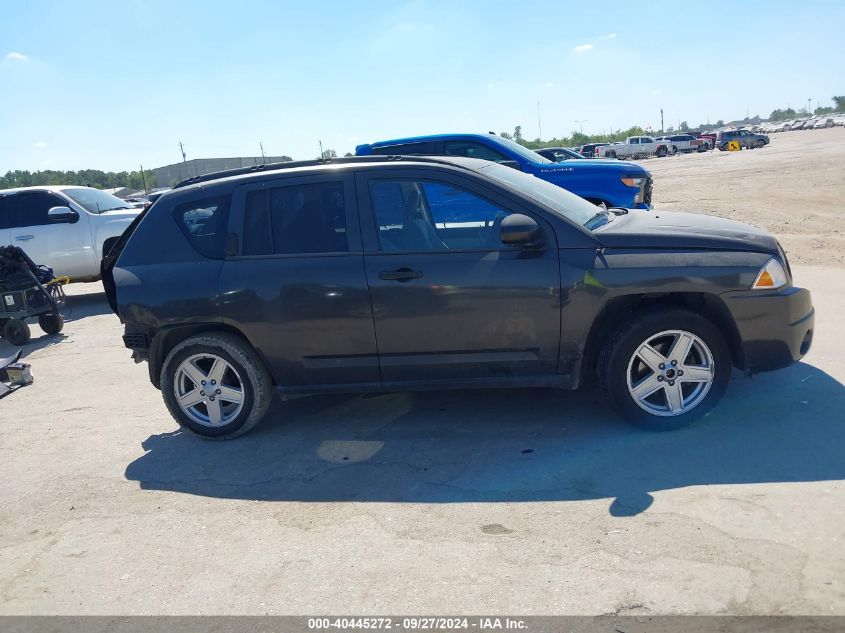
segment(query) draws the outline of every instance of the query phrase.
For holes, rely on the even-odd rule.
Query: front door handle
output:
[[[402,282],[411,280],[412,279],[421,278],[424,274],[420,271],[416,271],[409,268],[401,268],[391,271],[383,271],[379,273],[379,278],[383,280],[393,280]]]
[[[15,237],[15,240],[20,241],[27,241],[33,239],[34,239],[34,235],[29,234],[31,235],[20,235]]]

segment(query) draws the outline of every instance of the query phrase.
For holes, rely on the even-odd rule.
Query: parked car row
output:
[[[766,133],[766,134],[790,131],[816,129],[828,128],[836,126],[845,126],[845,113],[833,113],[835,114],[822,115],[806,118],[776,122],[766,122],[752,128],[752,131]]]

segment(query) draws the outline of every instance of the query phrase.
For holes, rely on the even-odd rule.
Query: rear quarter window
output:
[[[175,207],[173,214],[175,220],[181,231],[197,252],[206,257],[214,259],[222,259],[224,255],[230,196],[213,197],[181,204]]]

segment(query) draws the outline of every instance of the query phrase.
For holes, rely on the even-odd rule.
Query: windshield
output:
[[[601,209],[589,202],[553,184],[507,166],[496,164],[483,166],[479,171],[511,187],[568,220],[582,226],[590,224]]]
[[[554,150],[554,152],[556,158],[555,162],[562,162],[569,159],[583,159],[584,157],[576,152],[567,148],[561,148]]]
[[[546,164],[550,164],[553,162],[546,158],[523,146],[511,140],[495,135],[490,135],[490,139],[511,151],[521,157],[522,159],[530,162]]]
[[[120,209],[133,209],[132,205],[117,197],[102,190],[86,187],[70,188],[62,189],[62,193],[66,195],[89,212],[94,214],[98,214],[106,211]]]

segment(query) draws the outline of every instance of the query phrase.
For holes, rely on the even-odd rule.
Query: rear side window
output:
[[[175,220],[190,243],[200,254],[208,258],[223,259],[230,196],[220,196],[182,204],[176,207],[174,211]]]
[[[379,155],[426,155],[432,152],[430,143],[419,142],[417,143],[410,143],[376,147],[371,148],[372,154]]]
[[[344,185],[341,180],[319,183],[287,186],[253,191],[247,195],[243,235],[243,255],[298,254],[344,252],[349,250],[346,231],[346,215]]]
[[[467,157],[480,159],[497,162],[501,161],[508,160],[508,157],[497,151],[487,146],[477,142],[469,141],[448,141],[444,143],[444,152],[446,155]]]

